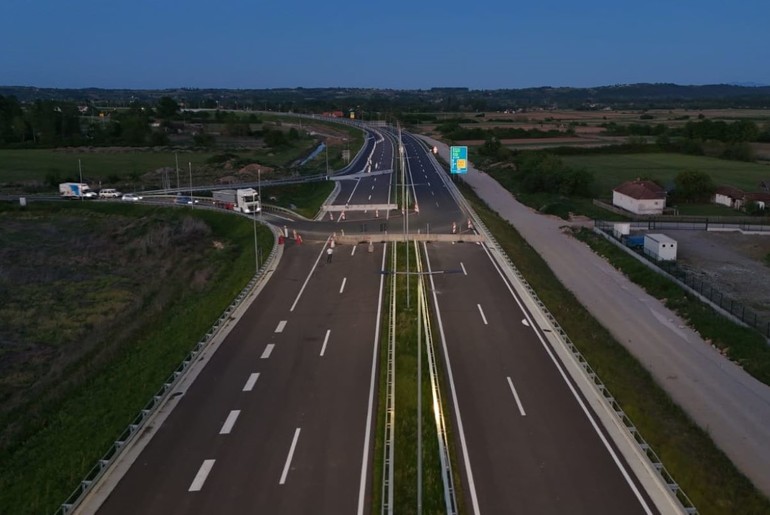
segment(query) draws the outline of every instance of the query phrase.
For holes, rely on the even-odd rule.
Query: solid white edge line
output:
[[[270,356],[273,350],[275,345],[271,343],[272,344],[267,344],[260,358],[261,359],[268,359]]]
[[[366,421],[366,425],[360,479],[357,515],[364,515],[365,511],[365,496],[366,490],[369,459],[369,452],[375,395],[377,371],[378,351],[377,353],[380,336],[380,332],[382,301],[385,275],[381,273],[380,278],[379,297],[375,330],[372,353],[372,361],[369,396]],[[387,252],[387,242],[383,246],[383,255],[382,259],[381,270],[384,270]]]
[[[546,342],[540,331],[536,330],[534,331],[546,352],[551,359],[568,388],[588,419],[591,425],[608,451],[611,457],[644,510],[647,515],[653,515],[652,511],[623,464],[601,430],[590,411],[581,398],[548,344]],[[483,244],[485,251],[517,304],[532,327],[536,327],[530,314],[515,293],[512,286],[498,264],[492,257],[487,245]]]
[[[260,373],[251,373],[247,381],[244,386],[242,391],[246,392],[251,391],[252,391],[259,377]]]
[[[516,390],[510,377],[508,375],[507,380],[508,382],[512,393],[514,397],[520,413],[522,416],[526,416],[524,409]]]
[[[463,263],[461,262],[460,264],[464,274],[466,276],[468,275],[467,272],[466,268],[465,268]]]
[[[220,430],[219,434],[230,434],[240,414],[241,410],[232,410],[229,414]]]
[[[281,485],[285,484],[291,463],[296,447],[298,440],[300,434],[301,428],[296,428],[293,439],[282,474],[279,483]]]
[[[461,449],[469,487],[473,512],[476,515],[480,515],[480,510],[469,456],[467,443],[465,437],[464,431],[456,389],[454,382],[452,369],[444,331],[434,279],[432,273],[432,269],[427,247],[426,243],[423,243],[429,275],[436,314],[436,319],[438,323],[446,366],[446,372],[449,382],[453,402],[455,409],[455,416],[457,423],[457,431],[460,438]]]
[[[320,356],[324,356],[325,350],[329,339],[330,333],[330,329],[328,329],[325,336],[321,351],[320,352]]]
[[[274,332],[277,333],[282,333],[285,328],[287,324],[287,321],[285,320],[281,320],[283,321],[280,321]]]
[[[305,288],[311,277],[317,267],[320,260],[325,251],[327,245],[331,238],[331,235],[326,241],[321,250],[315,262],[302,286],[295,300],[290,309],[290,312],[293,312],[300,298],[303,293]]]
[[[342,282],[341,285],[339,292],[341,294],[343,293],[346,283],[346,277],[344,277]]]
[[[488,323],[482,308],[480,304],[477,304],[477,306],[483,321],[485,325],[488,325]]]
[[[199,491],[202,489],[203,485],[215,462],[215,459],[208,459],[203,461],[203,462],[188,490],[188,491],[193,492]]]

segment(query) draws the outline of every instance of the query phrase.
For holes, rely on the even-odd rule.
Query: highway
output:
[[[271,280],[252,304],[99,509],[101,514],[172,513],[368,514],[380,510],[370,505],[371,473],[379,326],[385,244],[377,244],[371,254],[365,246],[336,245],[331,264],[324,253],[328,240],[320,239],[287,246]],[[431,289],[452,408],[453,434],[463,486],[464,513],[612,514],[659,513],[544,340],[542,333],[482,244],[429,243],[425,246],[431,271],[449,272],[431,275]],[[409,212],[409,232],[431,232],[470,231],[467,214],[458,206],[427,150],[411,135],[403,134],[409,186],[420,210]],[[392,169],[397,158],[393,131],[373,132],[360,156],[359,170],[351,169],[333,204],[339,207],[390,203],[396,176],[378,171]],[[376,217],[370,211],[351,209],[348,220],[325,220],[315,227],[348,230]],[[401,232],[407,219],[397,210],[387,218],[390,232]]]

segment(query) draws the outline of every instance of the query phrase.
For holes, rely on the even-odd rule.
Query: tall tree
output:
[[[678,198],[690,202],[707,200],[715,191],[715,186],[711,176],[704,172],[696,170],[686,170],[678,174],[675,178],[675,193]]]

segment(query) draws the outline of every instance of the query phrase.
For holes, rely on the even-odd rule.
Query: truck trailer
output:
[[[213,198],[215,205],[226,209],[230,209],[246,213],[259,212],[261,209],[259,197],[257,191],[252,188],[238,189],[217,190],[213,192]]]
[[[97,193],[90,189],[88,185],[84,183],[67,182],[69,183],[59,183],[59,191],[61,196],[67,198],[97,198]]]

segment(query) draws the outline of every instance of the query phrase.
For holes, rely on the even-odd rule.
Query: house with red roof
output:
[[[652,181],[637,179],[636,180],[628,181],[613,189],[613,205],[620,208],[639,215],[662,214],[666,204],[666,192],[662,187]]]

